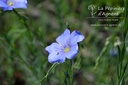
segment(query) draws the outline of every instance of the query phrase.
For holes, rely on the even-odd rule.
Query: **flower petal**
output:
[[[2,0],[0,0],[0,7],[8,7],[8,5]]]
[[[65,44],[69,42],[70,34],[70,30],[66,29],[60,36],[56,38],[56,41],[60,44]]]
[[[27,0],[15,0],[13,1],[17,3],[18,2],[27,3]]]
[[[59,44],[55,43],[52,43],[52,44],[46,47],[45,50],[49,52],[47,53],[58,52],[59,52],[61,47],[60,48]]]
[[[27,4],[25,3],[16,3],[11,7],[16,8],[27,8]]]
[[[84,36],[78,31],[76,30],[71,33],[70,41],[70,45],[73,45],[83,40],[84,38]]]
[[[5,11],[6,10],[13,10],[13,8],[11,7],[3,7],[1,8]]]
[[[59,63],[63,63],[64,62],[66,57],[65,57],[64,53],[60,52],[58,53],[54,52],[50,54],[49,53],[48,60],[51,64],[52,63],[58,62]]]
[[[72,46],[70,46],[70,51],[66,53],[65,52],[65,56],[69,59],[73,59],[78,52],[78,45],[76,44]]]

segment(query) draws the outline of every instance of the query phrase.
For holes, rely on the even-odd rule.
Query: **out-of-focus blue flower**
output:
[[[113,57],[117,57],[118,55],[118,50],[115,48],[111,48],[109,52],[109,55]]]
[[[57,43],[55,42],[45,48],[46,52],[47,50],[49,54],[48,59],[48,61],[51,63],[56,63],[54,62],[62,63],[64,62],[66,58],[71,59],[73,59],[77,53],[78,51],[78,44],[76,44],[84,39],[84,37],[80,32],[76,30],[74,31],[70,34],[70,30],[66,29],[60,36],[56,38]]]
[[[1,6],[3,10],[13,10],[13,8],[27,8],[27,0],[0,0],[0,8]]]

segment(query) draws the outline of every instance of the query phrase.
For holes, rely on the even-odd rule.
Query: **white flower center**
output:
[[[9,6],[13,6],[14,4],[14,0],[7,0],[8,7]]]
[[[70,47],[66,47],[64,50],[64,52],[69,52],[70,51]]]

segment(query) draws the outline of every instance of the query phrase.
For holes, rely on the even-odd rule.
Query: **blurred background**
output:
[[[44,50],[46,46],[52,44],[50,43],[55,42],[56,37],[57,37],[67,28],[66,24],[68,23],[72,32],[74,30],[79,30],[85,37],[84,42],[79,43],[80,49],[79,47],[79,52],[74,60],[74,65],[73,63],[74,71],[74,85],[113,85],[113,82],[117,83],[117,71],[116,71],[118,51],[116,46],[122,44],[122,36],[124,24],[124,11],[118,10],[113,10],[110,12],[117,12],[119,13],[118,17],[116,21],[98,21],[106,16],[92,16],[91,11],[92,13],[92,9],[88,7],[91,5],[102,7],[108,6],[117,7],[124,7],[124,2],[120,0],[29,0],[27,9],[16,9],[20,16],[13,11],[8,11],[4,12],[0,9],[0,85],[38,85],[42,77],[44,77],[51,65],[48,61],[48,53]],[[67,85],[64,82],[66,73],[68,69],[69,61],[66,62],[59,65],[54,69],[52,71],[47,80],[46,85]],[[120,25],[118,26],[92,26],[92,24],[100,24],[98,25],[107,24],[112,24],[110,23]],[[127,50],[125,57],[126,62],[128,58],[128,36],[126,44]],[[98,57],[100,57],[100,60],[98,66],[95,66],[95,63]],[[128,73],[126,73],[126,85],[128,85]],[[98,9],[94,9],[95,12],[94,13],[99,11]],[[105,12],[107,10],[101,10]],[[112,17],[114,16],[109,16]],[[104,18],[107,19],[109,18]]]

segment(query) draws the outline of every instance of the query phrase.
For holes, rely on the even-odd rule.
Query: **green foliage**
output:
[[[128,37],[127,33],[128,29],[128,0],[123,1],[115,0],[57,0],[30,0],[28,6],[28,8],[23,10],[21,9],[16,9],[12,11],[4,11],[0,10],[0,85],[20,85],[16,83],[18,78],[24,84],[21,85],[41,85],[41,83],[45,85],[128,85],[128,75],[127,71],[128,71],[127,67],[128,63],[128,50],[125,48],[128,48]],[[79,52],[73,60],[71,61],[66,60],[66,62],[61,64],[53,64],[53,65],[48,62],[48,53],[44,50],[46,46],[50,44],[55,41],[56,37],[62,33],[66,27],[67,22],[70,26],[70,30],[79,30],[85,36],[85,40],[79,44],[80,48],[79,47]],[[90,12],[87,7],[92,4],[99,6],[107,6],[105,5],[114,6],[124,6],[124,2],[125,4],[125,12],[119,11],[120,14],[119,17],[124,17],[126,18],[121,18],[116,23],[122,25],[115,27],[93,27],[89,25],[92,23],[96,23],[103,24],[96,20],[89,19],[86,17],[90,17]],[[118,48],[118,56],[114,57],[109,53],[111,48]]]

